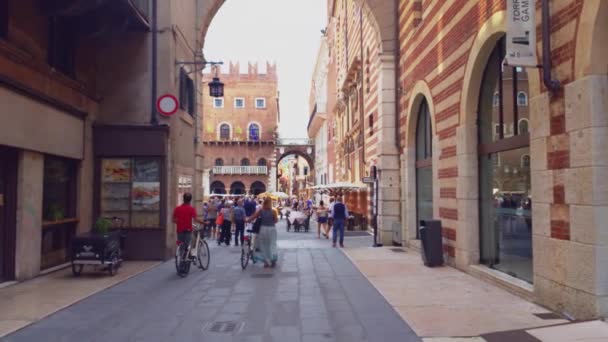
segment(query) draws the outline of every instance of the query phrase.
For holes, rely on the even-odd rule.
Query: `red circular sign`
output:
[[[157,109],[159,113],[166,116],[170,116],[176,113],[179,107],[178,99],[174,95],[166,94],[159,97],[157,101]]]

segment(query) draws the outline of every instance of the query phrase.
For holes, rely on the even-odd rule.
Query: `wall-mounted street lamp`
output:
[[[225,96],[224,95],[224,83],[221,82],[217,74],[217,69],[216,67],[216,72],[214,77],[213,78],[212,82],[209,83],[209,88],[210,96],[216,98]]]
[[[176,61],[176,65],[193,65],[196,67],[190,73],[204,70],[208,65],[215,66],[219,65],[223,65],[223,62],[218,62],[206,61],[202,55],[197,55],[198,58],[200,56],[201,60],[188,62],[184,61]],[[209,93],[211,97],[224,97],[224,83],[221,82],[218,76],[218,72],[216,67],[215,71],[215,75],[213,78],[212,82],[209,83]],[[200,69],[196,66],[202,66]]]

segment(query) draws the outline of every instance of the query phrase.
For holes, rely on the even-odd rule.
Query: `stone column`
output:
[[[41,263],[41,251],[43,203],[43,188],[44,156],[39,153],[23,151],[19,155],[17,201],[17,223],[16,250],[16,280],[24,280],[34,277],[40,273]]]
[[[202,178],[202,185],[205,197],[209,197],[210,195],[210,175],[211,169],[203,169]]]
[[[270,177],[268,184],[268,192],[272,192],[277,191],[277,167],[273,165],[270,169],[269,175],[269,179]]]
[[[478,126],[474,123],[467,122],[458,127],[456,132],[458,149],[456,158],[458,167],[458,175],[456,179],[456,197],[458,205],[458,217],[457,238],[455,244],[455,258],[456,266],[462,269],[466,269],[469,265],[479,263],[480,254],[479,247],[480,242],[479,211],[479,182],[477,140]]]
[[[565,86],[565,128],[568,138],[569,164],[562,174],[554,173],[547,176],[541,172],[533,181],[538,190],[535,194],[550,193],[547,201],[551,205],[539,206],[533,201],[534,247],[534,290],[539,302],[561,312],[565,312],[578,319],[590,319],[608,315],[608,225],[608,157],[606,146],[608,142],[608,76],[604,74],[584,77]],[[545,167],[553,157],[549,152],[557,142],[550,136],[532,144],[532,163],[538,165],[534,160],[535,155],[545,153],[546,157],[543,161]],[[561,207],[568,209],[562,213]],[[531,125],[533,132],[536,126]]]
[[[395,80],[396,75],[395,64],[395,57],[391,55],[380,55],[380,69],[378,87],[378,122],[380,130],[378,149],[378,161],[377,165],[379,181],[378,215],[378,226],[381,243],[389,245],[393,243],[393,224],[401,225],[400,212],[400,181],[399,152],[396,145],[397,136],[395,124],[396,108],[395,104],[396,99]]]

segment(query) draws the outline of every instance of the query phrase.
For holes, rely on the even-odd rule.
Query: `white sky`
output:
[[[240,61],[241,71],[246,72],[247,62],[258,62],[260,70],[265,70],[265,61],[276,62],[278,69],[281,113],[280,132],[281,136],[287,138],[297,138],[308,137],[306,132],[309,116],[309,98],[312,73],[320,42],[321,31],[326,26],[326,0],[227,0],[213,20],[205,40],[204,55],[208,61],[223,61],[227,70],[230,61]]]

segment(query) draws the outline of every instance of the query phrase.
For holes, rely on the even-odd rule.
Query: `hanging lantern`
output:
[[[209,86],[210,96],[216,98],[223,97],[224,95],[224,83],[222,83],[218,77],[214,77],[212,81],[212,82],[209,83]]]

